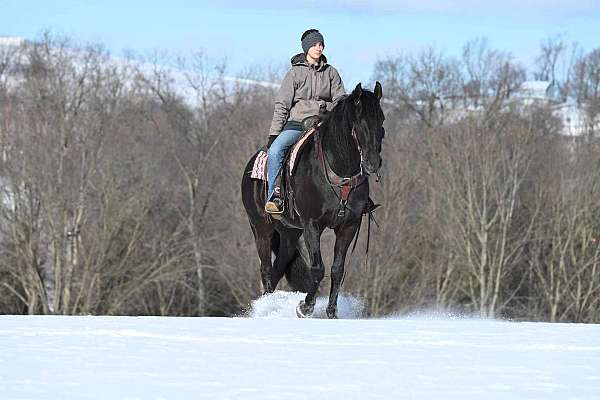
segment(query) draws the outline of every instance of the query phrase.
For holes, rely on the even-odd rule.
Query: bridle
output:
[[[360,157],[360,174],[363,175],[369,176],[371,174],[363,167],[365,160],[361,144],[360,143],[356,134],[356,130],[354,125],[353,124],[352,131],[352,136],[354,140],[358,150]],[[380,182],[379,181],[381,177],[379,170],[380,169],[377,169],[376,174],[376,182]]]

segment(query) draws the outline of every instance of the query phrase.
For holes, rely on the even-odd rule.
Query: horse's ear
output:
[[[379,81],[377,81],[375,85],[374,92],[378,100],[381,100],[382,96],[382,87]]]
[[[354,103],[357,104],[361,101],[360,100],[362,93],[362,88],[361,83],[358,83],[353,92],[352,91],[352,95],[354,99]]]

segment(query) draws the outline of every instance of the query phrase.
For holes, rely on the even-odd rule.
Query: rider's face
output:
[[[308,56],[315,60],[318,60],[322,54],[324,47],[323,43],[319,42],[317,43],[311,47],[309,49],[307,53]]]

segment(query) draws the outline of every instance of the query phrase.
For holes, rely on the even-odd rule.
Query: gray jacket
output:
[[[278,135],[288,120],[292,121],[301,122],[304,118],[318,114],[321,106],[325,107],[329,111],[345,93],[344,85],[337,70],[328,64],[324,54],[316,65],[308,65],[305,54],[301,53],[294,56],[291,60],[292,67],[287,73],[275,98],[274,114],[269,133],[271,135]]]

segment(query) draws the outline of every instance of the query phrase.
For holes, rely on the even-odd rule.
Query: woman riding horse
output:
[[[357,234],[363,214],[369,211],[369,174],[377,174],[382,162],[380,154],[384,132],[383,125],[384,117],[380,104],[382,93],[381,85],[377,82],[373,92],[363,90],[359,83],[349,96],[339,100],[313,138],[306,143],[296,159],[293,174],[288,168],[284,169],[287,193],[298,193],[282,220],[273,220],[264,210],[264,181],[250,177],[258,153],[253,156],[246,167],[242,180],[242,198],[255,239],[260,260],[262,281],[265,292],[273,292],[283,274],[294,289],[307,293],[306,298],[296,307],[297,315],[301,317],[310,316],[314,309],[317,290],[325,273],[320,248],[320,237],[325,228],[333,229],[336,237],[333,264],[331,268],[331,285],[328,305],[326,311],[329,318],[337,318],[337,299],[343,278],[346,253],[351,242]],[[270,260],[273,252],[276,256],[274,263]]]

